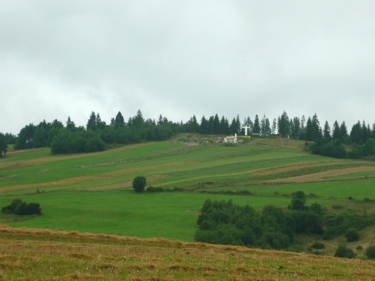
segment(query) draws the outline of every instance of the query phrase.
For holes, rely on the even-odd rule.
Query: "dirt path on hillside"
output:
[[[262,181],[265,183],[299,183],[308,182],[321,181],[326,179],[327,178],[331,177],[360,172],[373,171],[375,171],[375,167],[371,166],[362,166],[360,167],[356,167],[341,169],[332,170],[315,173],[306,175],[298,176],[294,177]]]

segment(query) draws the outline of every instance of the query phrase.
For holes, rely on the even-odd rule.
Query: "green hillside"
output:
[[[0,160],[0,206],[8,205],[15,197],[27,202],[37,202],[41,204],[43,216],[34,217],[18,217],[0,214],[1,223],[16,227],[46,228],[50,229],[135,236],[142,238],[161,238],[191,242],[197,229],[196,220],[204,201],[209,198],[213,200],[233,200],[236,204],[244,205],[248,204],[256,209],[260,209],[267,205],[285,207],[290,203],[291,193],[302,189],[307,195],[310,203],[317,202],[327,209],[340,204],[347,208],[371,211],[373,204],[362,202],[365,198],[370,199],[375,198],[375,163],[366,161],[342,160],[312,155],[304,150],[304,142],[291,140],[260,139],[231,146],[208,143],[198,135],[182,135],[172,141],[131,145],[91,154],[51,155],[49,148],[20,151],[11,151]],[[139,175],[147,177],[147,186],[162,187],[168,192],[136,194],[131,187],[132,180]],[[349,201],[349,196],[355,199]]]

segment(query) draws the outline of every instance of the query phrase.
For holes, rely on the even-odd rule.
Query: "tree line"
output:
[[[55,120],[52,122],[41,121],[38,125],[29,124],[22,128],[15,142],[14,149],[25,149],[38,148],[47,146],[51,147],[51,152],[55,154],[70,153],[92,152],[105,150],[107,146],[115,144],[128,144],[146,141],[158,141],[165,140],[171,137],[176,131],[174,124],[161,116],[157,123],[150,119],[145,120],[140,110],[138,110],[137,114],[129,119],[126,123],[123,116],[120,111],[111,121],[108,125],[101,118],[99,113],[92,112],[85,127],[81,126],[76,126],[69,116],[65,125],[61,121]]]
[[[126,122],[120,111],[115,117],[111,119],[109,124],[102,120],[99,113],[92,112],[85,127],[76,125],[69,117],[65,125],[60,121],[56,120],[49,122],[44,121],[36,125],[30,124],[21,129],[17,137],[10,134],[0,134],[0,151],[5,154],[7,144],[15,143],[14,149],[26,149],[50,146],[53,153],[68,153],[100,151],[113,144],[128,144],[146,141],[158,141],[165,140],[177,133],[189,133],[235,135],[233,134],[244,135],[245,131],[243,127],[247,127],[250,134],[256,134],[266,137],[276,135],[286,138],[315,142],[311,149],[312,153],[333,157],[342,158],[348,157],[357,158],[375,154],[375,123],[372,127],[364,122],[355,124],[349,132],[344,121],[340,125],[336,120],[331,128],[327,121],[321,126],[317,115],[315,113],[312,117],[304,118],[306,116],[290,118],[285,111],[278,117],[271,120],[264,115],[260,118],[256,114],[254,120],[247,116],[241,123],[239,115],[231,120],[224,116],[220,117],[216,114],[207,118],[203,115],[199,122],[194,114],[187,122],[173,122],[160,115],[158,121],[143,118],[142,112],[138,110],[135,116],[129,118]],[[345,145],[351,149],[345,149]]]

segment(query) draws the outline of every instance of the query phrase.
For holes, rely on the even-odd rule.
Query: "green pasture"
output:
[[[51,155],[49,148],[10,153],[0,159],[0,207],[10,204],[12,199],[19,198],[27,202],[39,202],[42,208],[43,216],[28,218],[18,218],[0,214],[0,221],[11,226],[45,228],[63,230],[124,235],[145,238],[160,237],[173,240],[192,241],[196,228],[196,222],[199,211],[206,199],[219,200],[232,200],[237,204],[243,205],[248,204],[257,209],[270,205],[285,207],[290,203],[290,194],[301,189],[307,194],[314,194],[315,198],[309,197],[308,205],[316,201],[325,206],[336,204],[350,197],[360,200],[367,198],[375,199],[375,186],[374,172],[353,173],[329,178],[321,182],[303,183],[264,184],[263,181],[317,173],[323,171],[367,165],[372,166],[373,162],[341,160],[314,155],[304,152],[272,146],[248,143],[234,146],[214,145],[189,145],[171,142],[159,142],[120,147],[103,152],[87,154],[63,155]],[[169,192],[150,194],[135,194],[129,184],[135,176],[144,175],[148,180],[148,186],[159,186],[171,190],[177,186],[185,192]],[[294,170],[276,172],[262,176],[256,175],[256,171],[263,169],[282,168],[290,165],[297,166]],[[224,191],[248,190],[256,196],[225,195]],[[297,167],[308,163],[321,165],[309,168]],[[201,193],[203,191],[223,194]]]
[[[320,157],[313,156],[302,152],[289,151],[284,149],[262,146],[247,145],[231,147],[225,146],[187,146],[182,144],[168,143],[150,143],[145,145],[135,146],[131,149],[127,147],[112,150],[102,153],[60,156],[49,155],[49,149],[41,149],[34,152],[15,153],[1,160],[13,165],[12,169],[0,169],[0,191],[2,186],[8,186],[45,183],[73,178],[95,176],[94,185],[100,186],[128,181],[141,173],[145,176],[160,175],[168,175],[168,179],[159,179],[149,183],[153,185],[197,177],[220,177],[226,173],[238,173],[254,169],[305,162],[322,161]],[[81,188],[87,187],[87,178],[80,185]],[[112,178],[111,173],[117,172],[116,176]],[[77,187],[68,185],[64,188]],[[34,153],[34,158],[30,157]],[[61,184],[57,189],[61,189]]]
[[[249,186],[221,187],[209,189],[209,191],[215,192],[222,191],[222,192],[229,191],[239,191],[246,190],[260,196],[273,196],[284,195],[291,196],[292,193],[298,190],[302,191],[307,195],[312,194],[311,198],[332,199],[346,199],[350,197],[358,200],[362,200],[366,198],[375,199],[375,179],[371,179],[338,181],[314,182],[312,183],[299,183],[281,184],[271,185]]]
[[[156,237],[184,241],[192,241],[196,230],[196,223],[199,211],[206,199],[217,200],[227,200],[231,199],[237,204],[244,205],[248,204],[254,208],[260,209],[267,205],[286,207],[290,202],[290,198],[267,197],[214,195],[191,193],[174,193],[136,194],[132,192],[110,191],[103,192],[85,191],[69,191],[65,192],[57,192],[23,195],[22,200],[29,202],[38,202],[42,207],[42,216],[26,219],[12,217],[11,219],[6,215],[0,214],[0,220],[14,227],[26,227],[85,232],[115,234],[127,236],[136,236],[142,238],[152,238]],[[8,205],[17,196],[1,196],[0,201],[1,206]],[[314,200],[324,205],[334,204],[334,200]]]

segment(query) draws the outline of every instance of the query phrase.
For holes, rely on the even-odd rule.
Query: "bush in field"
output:
[[[374,259],[375,257],[375,246],[373,245],[369,246],[366,250],[366,256],[370,259]]]
[[[37,215],[41,215],[41,211],[40,204],[38,203],[28,203],[24,202],[20,199],[14,199],[10,205],[6,206],[1,209],[2,213],[6,214],[27,215],[32,215],[36,214]]]
[[[349,228],[346,232],[345,237],[347,238],[347,242],[352,242],[357,241],[359,240],[359,236],[358,231],[354,228]]]
[[[333,256],[337,257],[346,258],[352,259],[350,258],[355,258],[356,254],[354,253],[352,249],[348,248],[347,248],[345,244],[340,244],[336,250],[335,255]]]
[[[306,197],[305,193],[302,191],[298,191],[294,193],[293,194],[291,205],[291,208],[294,210],[303,210],[305,209]]]
[[[138,176],[136,177],[135,177],[132,183],[132,186],[134,190],[138,193],[143,192],[145,190],[146,184],[146,178],[143,176]]]

